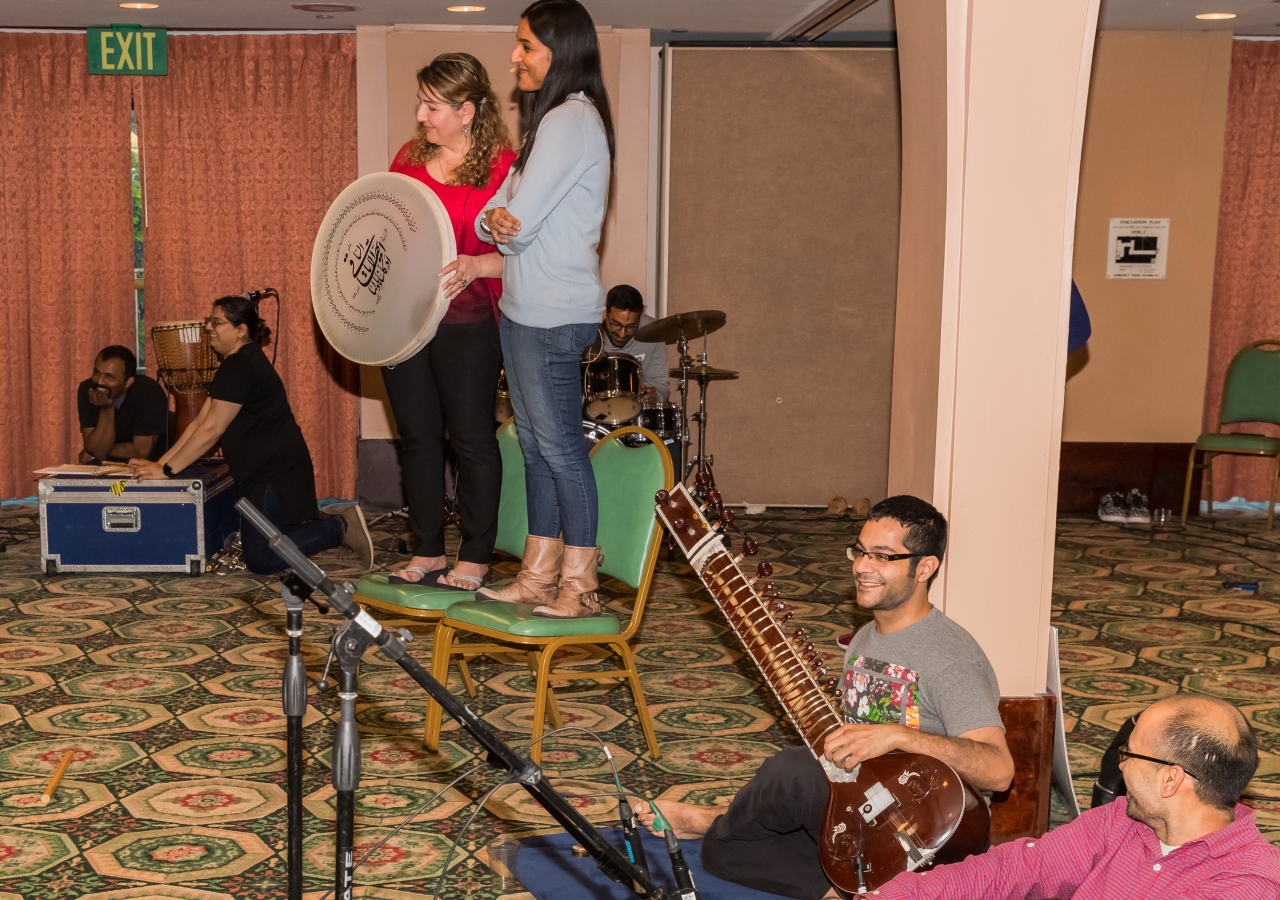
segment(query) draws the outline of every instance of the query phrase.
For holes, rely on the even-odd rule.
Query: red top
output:
[[[409,162],[407,157],[411,141],[400,149],[389,170],[412,177],[429,186],[442,202],[450,218],[459,255],[479,256],[498,252],[497,247],[480,240],[475,231],[475,220],[489,200],[503,183],[516,157],[515,152],[507,148],[502,149],[493,160],[490,180],[483,188],[467,185],[445,185],[431,176],[426,166]],[[440,324],[454,324],[478,321],[489,315],[497,320],[498,304],[502,291],[502,280],[498,278],[480,278],[473,282],[452,300]]]
[[[1275,900],[1280,894],[1280,857],[1257,829],[1253,812],[1245,805],[1235,805],[1233,822],[1225,828],[1189,842],[1163,856],[1154,830],[1127,817],[1127,799],[1121,797],[1047,833],[1039,839],[1022,839],[996,846],[985,853],[923,873],[901,874],[878,891],[878,900],[965,900],[972,898],[1056,897],[1077,900],[1207,900],[1212,897],[1239,900]]]

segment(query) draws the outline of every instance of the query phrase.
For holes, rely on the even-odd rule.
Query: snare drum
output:
[[[673,439],[678,436],[680,418],[678,406],[672,402],[648,401],[643,405],[638,424],[654,433],[664,440]]]
[[[584,417],[594,422],[617,426],[629,423],[641,413],[643,406],[641,395],[643,388],[642,369],[639,361],[627,354],[605,354],[592,361],[582,363],[583,392],[585,397]]]

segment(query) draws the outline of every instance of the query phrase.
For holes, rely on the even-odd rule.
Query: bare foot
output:
[[[446,567],[447,563],[445,556],[429,557],[414,556],[404,568],[391,574],[410,583],[418,583],[422,576],[417,572],[409,572],[408,568],[420,568],[427,572],[431,572]]]
[[[714,820],[724,813],[724,807],[708,807],[667,801],[659,804],[662,813],[679,839],[698,839],[704,837]],[[635,797],[629,801],[642,824],[656,834],[662,834],[652,827],[656,817],[649,802]]]
[[[483,580],[488,571],[488,565],[462,561],[458,561],[448,573],[437,580],[439,584],[470,590],[475,590],[483,585]],[[469,579],[481,579],[479,584]],[[457,576],[469,576],[465,580]]]

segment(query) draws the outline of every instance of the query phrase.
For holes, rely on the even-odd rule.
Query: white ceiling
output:
[[[307,0],[154,0],[161,5],[155,11],[120,10],[117,0],[0,0],[0,27],[80,27],[118,23],[148,24],[176,29],[350,29],[357,25],[424,24],[468,24],[513,25],[529,0],[468,0],[487,7],[483,13],[447,13],[445,6],[465,0],[346,0],[362,9],[319,20],[315,13],[296,10],[291,5]],[[760,39],[800,18],[808,9],[822,4],[822,0],[585,0],[597,24],[651,29],[656,44],[666,39]],[[1280,35],[1280,3],[1269,0],[1102,0],[1101,27],[1107,29],[1229,30],[1239,34]],[[892,0],[879,0],[828,37],[839,39],[881,39],[893,36]],[[1238,19],[1210,23],[1193,18],[1199,12],[1236,12]]]

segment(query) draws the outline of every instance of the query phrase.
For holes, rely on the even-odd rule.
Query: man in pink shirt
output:
[[[997,846],[984,854],[922,873],[902,874],[876,892],[880,900],[903,898],[941,900],[1016,898],[1056,898],[1078,900],[1134,900],[1152,898],[1230,898],[1234,900],[1277,900],[1280,896],[1280,853],[1258,832],[1252,810],[1237,802],[1258,766],[1257,740],[1247,720],[1229,703],[1204,696],[1180,695],[1155,703],[1141,714],[1126,746],[1119,751],[1128,797],[1094,809],[1039,839],[1023,839]]]

